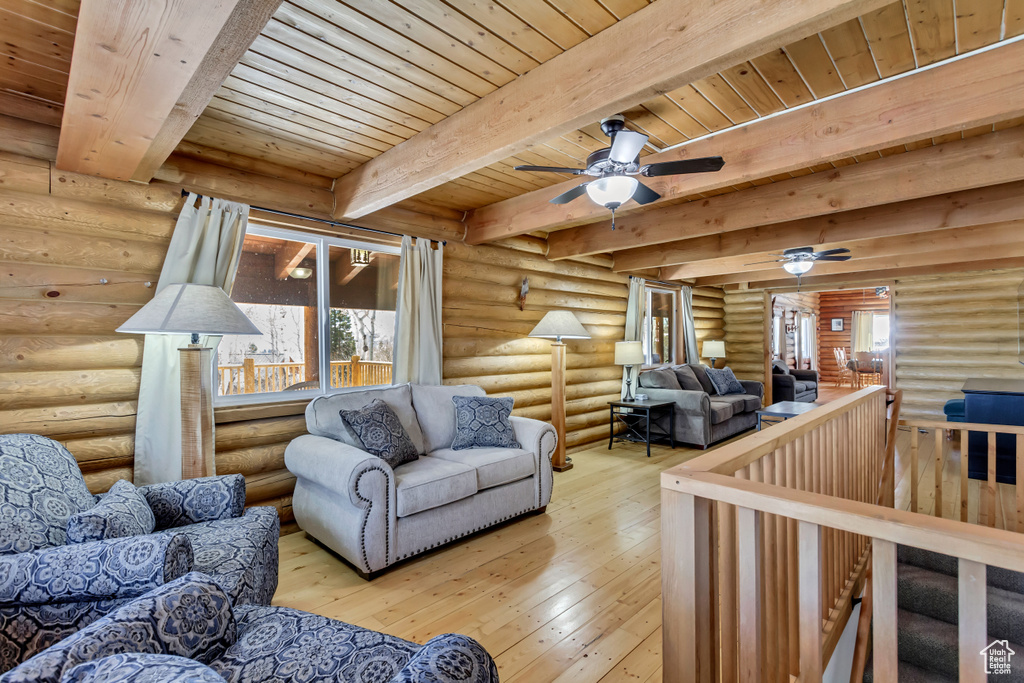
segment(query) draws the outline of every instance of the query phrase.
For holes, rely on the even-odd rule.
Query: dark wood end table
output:
[[[673,429],[674,424],[675,402],[647,400],[648,401],[617,401],[609,402],[610,410],[610,427],[609,450],[616,439],[615,428],[617,421],[626,425],[627,432],[618,440],[646,443],[648,458],[651,454],[651,442],[652,436],[656,438],[668,438],[672,448],[675,448]],[[663,429],[656,422],[668,416],[667,429]],[[658,430],[652,433],[651,426],[653,421]]]
[[[763,424],[778,424],[788,419],[808,412],[821,406],[823,404],[792,401],[784,401],[772,404],[757,411],[757,430],[760,431]]]

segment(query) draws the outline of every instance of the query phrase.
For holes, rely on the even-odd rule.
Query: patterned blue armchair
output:
[[[241,474],[139,487],[153,515],[155,533],[70,544],[66,531],[71,516],[86,517],[96,508],[97,498],[89,492],[74,457],[57,442],[34,434],[0,435],[0,672],[6,671],[136,597],[192,571],[207,572],[236,604],[269,604],[277,587],[279,518],[273,507],[244,510],[245,484]]]
[[[139,683],[157,681],[164,683],[282,683],[294,681],[306,683],[499,683],[496,667],[488,653],[475,640],[456,634],[437,635],[424,646],[288,607],[232,606],[230,596],[207,575],[192,573],[155,589],[121,607],[37,655],[0,678],[0,683]]]

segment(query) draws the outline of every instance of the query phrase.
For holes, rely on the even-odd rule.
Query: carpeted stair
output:
[[[900,545],[898,552],[898,643],[900,683],[952,683],[958,680],[958,595],[957,560],[952,557]],[[988,641],[1007,639],[1017,655],[1011,659],[1012,674],[991,676],[992,681],[1024,682],[1024,646],[1016,645],[1024,642],[1024,574],[989,566],[987,573],[988,585]],[[864,677],[866,683],[873,683],[872,664],[869,660]]]

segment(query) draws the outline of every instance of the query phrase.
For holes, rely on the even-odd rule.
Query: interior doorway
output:
[[[891,283],[882,283],[875,286],[765,291],[765,364],[766,394],[774,402],[781,400],[812,400],[818,403],[829,402],[872,384],[889,385],[894,367],[894,307]],[[798,390],[793,389],[794,380],[773,379],[773,374],[792,374]],[[810,392],[809,382],[814,382],[816,391]],[[778,385],[776,392],[770,385]]]

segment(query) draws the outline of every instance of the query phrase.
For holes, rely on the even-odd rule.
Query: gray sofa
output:
[[[813,370],[804,370],[789,368],[782,360],[773,360],[772,365],[772,401],[777,402],[787,401],[804,402],[815,402],[818,396],[819,374]]]
[[[740,381],[746,393],[738,394],[718,395],[706,374],[703,365],[668,366],[641,372],[638,379],[639,392],[647,395],[650,400],[675,401],[675,422],[673,427],[675,441],[704,447],[757,426],[756,411],[761,407],[764,394],[764,384],[754,381]],[[686,389],[680,381],[680,375],[688,384]],[[676,372],[679,368],[689,368],[691,375],[684,370]],[[696,378],[698,384],[692,384],[690,377]]]
[[[297,478],[292,507],[297,523],[306,533],[340,555],[368,579],[390,565],[475,532],[530,512],[542,512],[550,499],[552,487],[551,459],[558,438],[552,425],[536,420],[512,416],[511,422],[521,449],[481,448],[451,450],[455,430],[455,409],[452,396],[485,396],[485,392],[477,386],[431,386],[403,384],[392,387],[361,389],[319,397],[310,402],[305,412],[308,433],[293,440],[285,451],[286,466]],[[349,432],[338,411],[362,407],[375,399],[383,400],[396,413],[420,454],[420,459],[392,468],[381,459],[362,450],[359,438]]]

